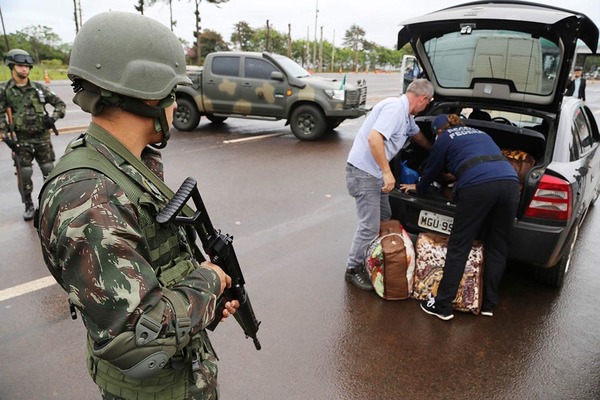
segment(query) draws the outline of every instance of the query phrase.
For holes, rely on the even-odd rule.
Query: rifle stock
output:
[[[240,306],[234,316],[247,338],[252,338],[256,349],[260,351],[261,347],[257,334],[260,323],[256,318],[247,292],[244,287],[245,281],[233,245],[233,237],[216,230],[213,226],[197,186],[196,181],[189,176],[181,186],[170,201],[156,218],[159,223],[172,222],[183,225],[189,225],[193,226],[201,241],[203,249],[213,263],[222,268],[225,273],[231,277],[232,283],[231,288],[226,288],[217,303],[214,320],[207,328],[213,331],[219,323],[226,302],[232,300],[239,300]],[[187,209],[186,203],[191,197],[196,208],[196,212],[189,216],[191,210]],[[184,209],[184,216],[178,215]]]

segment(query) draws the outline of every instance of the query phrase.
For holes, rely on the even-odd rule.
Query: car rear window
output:
[[[427,56],[440,86],[448,88],[472,88],[475,81],[486,81],[503,80],[515,87],[510,91],[543,95],[547,95],[552,93],[560,61],[560,49],[555,43],[542,37],[536,38],[526,33],[512,31],[480,30],[464,29],[460,32],[453,32],[428,40],[425,44]]]

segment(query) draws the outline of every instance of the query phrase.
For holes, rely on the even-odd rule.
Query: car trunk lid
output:
[[[598,42],[598,30],[594,23],[581,13],[534,3],[507,1],[495,2],[472,2],[441,10],[405,21],[398,35],[398,49],[409,42],[436,91],[436,99],[469,98],[483,102],[492,101],[506,105],[517,104],[521,107],[528,106],[554,114],[559,108],[568,79],[578,39],[581,39],[595,54]]]

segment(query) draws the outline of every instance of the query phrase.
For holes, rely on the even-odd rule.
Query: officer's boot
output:
[[[34,218],[35,210],[31,195],[26,195],[25,200],[25,211],[23,215],[24,221],[28,221]]]

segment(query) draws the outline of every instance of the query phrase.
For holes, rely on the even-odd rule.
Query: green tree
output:
[[[228,51],[229,49],[228,44],[224,40],[222,36],[217,32],[209,29],[205,29],[201,35],[201,51],[204,55],[208,54],[212,52],[221,51]]]
[[[173,19],[173,15],[172,6],[173,0],[146,0],[146,3],[148,6],[152,6],[158,3],[161,3],[168,4],[169,8],[169,13],[170,28],[172,32],[177,23],[177,21]],[[138,1],[143,2],[143,0]]]
[[[253,46],[253,38],[255,34],[255,30],[251,28],[249,24],[245,21],[240,21],[234,25],[234,31],[231,35],[230,40],[233,45],[237,48],[242,51],[249,51]]]
[[[307,67],[310,58],[308,54],[307,40],[301,39],[303,40],[293,40],[291,46],[291,58],[297,62],[304,67]]]
[[[34,25],[26,27],[22,30],[10,35],[9,40],[11,48],[20,48],[30,53],[38,63],[44,60],[49,60],[56,59],[68,64],[68,57],[70,50],[70,46],[62,43],[60,37],[49,26]]]
[[[194,15],[195,13],[195,23],[196,28],[194,31],[194,38],[196,39],[195,46],[195,56],[197,65],[202,65],[202,59],[201,36],[201,25],[200,8],[200,4],[203,0],[194,0],[195,8]],[[230,0],[205,0],[209,3],[217,5],[217,6],[222,3],[225,3]]]
[[[287,38],[286,34],[278,31],[276,29],[270,28],[269,31],[269,45],[268,51],[271,52],[284,55],[287,54]],[[266,26],[255,30],[253,37],[253,51],[267,51],[267,30]]]
[[[336,65],[342,68],[343,71],[356,70],[352,68],[354,61],[354,51],[350,48],[340,48],[336,50],[335,58],[336,60]]]
[[[141,15],[145,15],[144,14],[145,1],[143,0],[138,0],[138,1],[137,5],[134,5],[135,10],[141,13]]]
[[[354,68],[355,72],[358,68],[359,62],[359,50],[362,50],[364,48],[365,38],[365,32],[362,28],[355,24],[353,24],[350,29],[346,31],[344,36],[343,43],[346,47],[353,49],[354,53]]]

